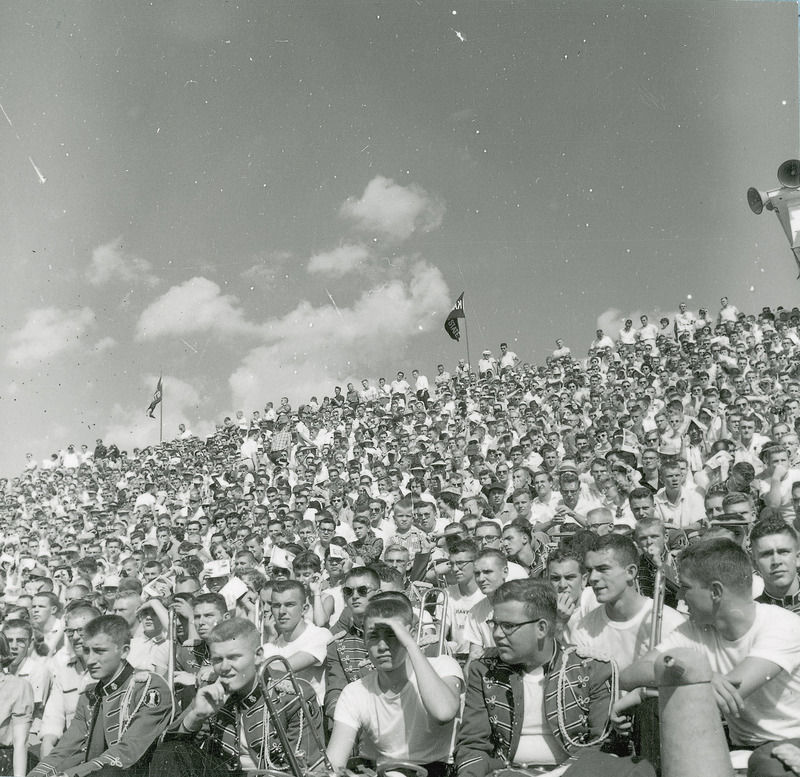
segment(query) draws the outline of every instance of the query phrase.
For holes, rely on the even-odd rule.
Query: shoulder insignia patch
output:
[[[159,690],[155,689],[151,689],[146,692],[143,701],[144,706],[151,708],[155,708],[159,706],[161,702],[161,695]]]
[[[586,647],[575,647],[574,651],[577,656],[584,659],[591,659],[606,662],[612,662],[613,658],[611,655],[598,650],[594,650]]]

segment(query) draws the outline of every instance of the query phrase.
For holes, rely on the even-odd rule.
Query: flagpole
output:
[[[161,387],[161,401],[159,402],[160,418],[159,444],[163,444],[163,408],[164,402],[163,397],[164,393],[163,386],[163,378],[160,377]]]
[[[464,307],[464,315],[465,339],[466,344],[467,360],[468,372],[472,372],[472,364],[470,358],[470,353],[468,332],[468,328],[466,312],[466,304]]]

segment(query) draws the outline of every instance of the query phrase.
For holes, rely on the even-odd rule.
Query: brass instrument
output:
[[[655,576],[653,596],[653,606],[651,622],[650,650],[654,649],[661,641],[661,637],[665,591],[666,587],[666,576],[663,570],[663,562],[657,567]]]
[[[426,611],[431,615],[438,639],[437,657],[446,653],[447,618],[449,603],[449,595],[447,590],[443,588],[428,588],[420,598],[420,609],[417,627],[416,643],[420,646],[424,635],[424,628],[431,625],[424,622]],[[439,620],[437,625],[437,611],[441,607]]]
[[[285,656],[274,655],[266,659],[258,676],[258,682],[271,723],[274,727],[293,777],[307,777],[311,771],[334,777],[335,771],[327,756],[325,744],[312,722],[313,718],[310,707],[297,678]],[[311,735],[321,754],[320,758],[312,764],[306,764],[298,748],[293,747],[280,715],[295,703],[299,704]],[[287,682],[291,689],[290,700],[282,704],[274,699],[279,685],[283,691]],[[270,676],[270,667],[280,664],[281,676],[276,678]],[[258,774],[273,774],[274,770],[259,770]]]
[[[169,618],[167,628],[168,659],[167,668],[167,683],[171,693],[172,709],[172,715],[175,716],[177,712],[177,706],[175,690],[175,670],[177,643],[177,614],[173,609],[168,609]]]
[[[264,635],[262,619],[263,618],[260,593],[256,591],[254,605],[253,621],[258,631],[260,641],[264,643]]]

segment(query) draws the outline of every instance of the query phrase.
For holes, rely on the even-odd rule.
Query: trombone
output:
[[[426,612],[431,616],[434,628],[437,629],[438,640],[436,657],[445,654],[447,630],[447,620],[449,604],[449,594],[447,590],[442,588],[428,588],[420,598],[420,610],[418,619],[416,640],[418,645],[422,646],[422,641],[425,627],[432,625],[424,623]],[[437,608],[441,608],[439,620],[437,625]]]
[[[298,680],[287,659],[283,656],[275,655],[266,659],[258,676],[258,681],[266,708],[283,750],[292,777],[305,777],[315,770],[334,777],[335,771],[327,755],[324,741],[314,723],[311,709]],[[295,706],[299,706],[309,731],[321,755],[319,759],[312,764],[306,764],[300,748],[303,735],[302,724],[298,733],[298,742],[293,747],[281,716],[293,711]],[[280,663],[281,676],[276,678],[270,676],[270,667]],[[267,769],[256,772],[260,774],[275,774],[275,769]],[[278,691],[279,687],[282,694],[291,696],[290,700],[283,702]],[[287,682],[291,689],[289,694],[284,693]],[[269,749],[269,742],[264,744]]]
[[[172,714],[174,718],[177,711],[177,706],[175,688],[175,679],[177,640],[177,613],[171,608],[167,610],[169,617],[167,628],[167,640],[169,648],[168,654],[167,673],[167,683],[170,690],[172,705]]]
[[[650,650],[652,650],[660,643],[661,639],[666,581],[666,576],[663,570],[663,560],[656,569],[653,596],[653,606],[651,622],[650,645]]]

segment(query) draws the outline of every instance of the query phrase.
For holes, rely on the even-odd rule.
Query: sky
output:
[[[247,414],[286,394],[295,406],[352,382],[418,369],[432,377],[440,360],[451,370],[467,350],[444,333],[443,321],[461,291],[465,296],[471,360],[505,340],[524,361],[543,361],[558,338],[583,355],[599,321],[614,333],[628,313],[669,314],[682,301],[717,312],[722,294],[743,310],[798,303],[797,268],[775,215],[749,212],[746,188],[775,189],[778,164],[798,155],[797,2],[693,2],[342,0],[289,0],[74,3],[54,1],[6,4],[0,66],[1,249],[5,260],[4,304],[0,308],[0,422],[5,430],[0,475],[18,474],[29,451],[37,458],[100,438],[127,448],[158,443],[159,423],[144,416],[160,374],[164,379],[164,438],[174,437],[181,422],[200,435],[240,408]]]

